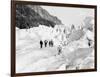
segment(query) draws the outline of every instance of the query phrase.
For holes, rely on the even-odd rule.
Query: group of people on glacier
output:
[[[44,40],[40,40],[40,48],[46,47],[50,46],[48,47],[53,47],[53,41],[51,39],[50,41],[46,40],[42,41]]]
[[[80,29],[77,30],[75,29],[75,25],[73,25],[71,26],[71,31],[70,34],[68,34],[68,37],[66,37],[66,40],[67,40],[67,44],[69,44],[70,42],[77,41],[77,40],[80,40],[81,38],[85,37],[85,40],[87,40],[88,42],[87,44],[89,47],[91,47],[91,45],[93,45],[93,42],[94,40],[93,40],[93,37],[90,37],[88,36],[89,34],[88,33],[91,33],[93,35],[93,31],[91,31],[89,30],[89,27],[80,27]],[[53,40],[48,41],[48,40],[44,40],[44,41],[43,40],[40,40],[40,48],[43,48],[43,47],[53,47],[54,46],[54,41]],[[59,45],[57,46],[58,54],[60,54],[62,52],[62,49],[63,49],[62,45]],[[65,33],[65,28],[63,32]],[[66,35],[67,36],[67,34]],[[62,43],[62,44],[64,44]],[[63,42],[63,41],[62,41]]]

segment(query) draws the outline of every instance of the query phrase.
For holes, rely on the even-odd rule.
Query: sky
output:
[[[83,20],[86,19],[84,18],[90,16],[94,18],[94,9],[84,8],[77,8],[69,7],[65,7],[51,6],[40,6],[42,7],[48,11],[51,15],[56,16],[61,20],[64,25],[68,26],[74,24],[74,25],[78,25],[78,26],[83,24]]]

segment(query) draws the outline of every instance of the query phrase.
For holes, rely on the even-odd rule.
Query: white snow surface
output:
[[[38,72],[53,71],[70,70],[85,69],[89,69],[94,68],[94,46],[90,47],[88,46],[88,42],[87,38],[91,39],[92,41],[93,43],[94,41],[94,36],[93,32],[89,31],[90,30],[85,30],[85,32],[80,29],[80,31],[76,30],[75,31],[74,34],[72,31],[71,34],[69,28],[66,27],[62,25],[57,25],[53,28],[44,26],[45,25],[41,25],[38,27],[36,27],[28,29],[20,29],[16,28],[16,71],[17,73],[30,72]],[[52,47],[47,46],[47,47],[40,48],[40,43],[39,45],[40,40],[53,40],[54,44],[54,46]],[[59,45],[62,47],[62,51],[59,55],[57,48]],[[63,30],[66,29],[66,33],[64,35]],[[66,38],[66,37],[70,32],[69,38]],[[75,34],[76,31],[77,34]],[[81,33],[83,34],[80,34]]]

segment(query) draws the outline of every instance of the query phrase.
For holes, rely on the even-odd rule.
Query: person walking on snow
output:
[[[62,51],[62,47],[59,45],[57,48],[58,52],[58,54],[59,56]]]
[[[40,40],[40,48],[44,47],[43,46],[43,42],[44,41]]]
[[[46,40],[44,42],[46,48],[47,46],[48,41]]]

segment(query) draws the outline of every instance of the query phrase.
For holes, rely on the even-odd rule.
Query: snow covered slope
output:
[[[39,25],[39,27],[35,27],[28,29],[20,29],[16,28],[16,71],[17,73],[28,72],[52,71],[61,70],[73,70],[81,69],[94,68],[94,46],[89,46],[88,43],[89,42],[87,38],[91,38],[92,42],[94,41],[93,37],[88,34],[92,33],[93,34],[90,30],[83,28],[88,32],[83,32],[85,31],[81,29],[79,30],[74,30],[74,32],[69,33],[68,37],[66,37],[67,35],[67,33],[63,33],[63,30],[66,28],[61,28],[56,25],[54,28],[45,26],[43,25]],[[54,43],[54,46],[52,47],[47,46],[47,47],[40,48],[39,40],[50,40],[52,39]],[[59,45],[62,47],[62,51],[58,55],[59,51],[57,49]],[[65,45],[62,44],[65,42]],[[70,39],[70,43],[69,41]],[[64,38],[66,39],[63,39]]]

